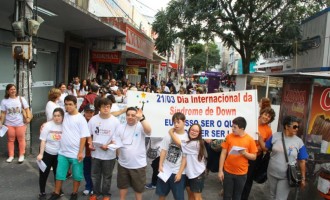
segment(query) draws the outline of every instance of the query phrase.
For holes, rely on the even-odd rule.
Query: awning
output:
[[[169,67],[174,69],[178,69],[178,64],[176,63],[169,62]],[[161,66],[164,67],[168,66],[167,65],[167,63],[165,62],[161,62]]]

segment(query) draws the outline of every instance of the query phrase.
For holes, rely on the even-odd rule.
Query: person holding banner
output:
[[[185,177],[186,157],[182,157],[182,152],[180,147],[172,140],[169,134],[164,137],[161,147],[161,150],[159,166],[159,174],[165,174],[166,180],[161,179],[163,178],[158,178],[157,183],[156,190],[156,194],[159,195],[159,200],[164,200],[171,190],[175,200],[184,200],[184,192],[186,176]],[[182,141],[189,141],[188,134],[184,131],[186,117],[183,113],[177,112],[172,115],[172,121],[174,125],[174,133],[177,138]]]
[[[272,135],[272,131],[270,126],[269,125],[275,118],[275,112],[272,108],[268,107],[267,107],[260,110],[258,121],[258,131],[260,136],[265,143]],[[249,160],[249,166],[248,171],[247,178],[242,195],[241,200],[247,200],[249,196],[253,183],[253,179],[257,173],[256,172],[257,168],[261,165],[263,161],[264,155],[266,156],[260,146],[258,141],[256,141],[257,143],[258,151],[256,160]],[[268,157],[269,159],[269,155],[267,155]]]
[[[120,196],[120,200],[125,200],[128,191],[128,187],[131,186],[135,192],[135,196],[136,200],[142,200],[142,192],[144,192],[146,181],[146,169],[147,163],[146,156],[145,139],[146,135],[151,135],[151,127],[149,123],[145,118],[143,114],[142,109],[138,109],[134,107],[128,107],[126,113],[126,119],[127,123],[122,124],[118,127],[117,131],[116,140],[116,144],[121,146],[118,152],[118,163],[117,186],[119,189]]]
[[[189,128],[188,132],[189,142],[181,141],[174,133],[173,127],[169,132],[172,139],[176,144],[180,146],[184,156],[187,160],[186,170],[187,180],[186,188],[188,195],[189,199],[198,200],[202,200],[202,193],[204,186],[205,175],[206,165],[206,159],[207,155],[205,145],[204,147],[204,142],[202,138],[202,127],[198,124],[194,124]]]
[[[224,200],[240,200],[246,180],[247,176],[248,168],[248,160],[255,160],[258,150],[256,144],[254,140],[249,134],[245,132],[246,124],[247,126],[246,120],[242,117],[236,117],[232,122],[232,132],[226,136],[225,141],[221,144],[222,148],[219,164],[219,170],[218,177],[223,184],[224,192]]]

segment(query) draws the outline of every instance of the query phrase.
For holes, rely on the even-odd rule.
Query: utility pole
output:
[[[34,68],[36,64],[34,57],[36,53],[33,42],[33,36],[36,36],[40,24],[43,20],[41,18],[34,14],[34,0],[15,0],[15,7],[13,23],[12,24],[13,32],[15,36],[15,40],[12,44],[12,53],[14,60],[15,71],[14,76],[14,81],[18,91],[18,95],[24,97],[27,101],[29,103],[31,112],[32,112],[32,68]],[[26,137],[26,152],[31,152],[31,143],[30,124],[27,124]]]

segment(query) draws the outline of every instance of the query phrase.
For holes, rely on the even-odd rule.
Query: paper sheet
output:
[[[37,163],[39,168],[43,173],[45,171],[47,167],[45,163],[43,162],[45,161],[39,160],[41,161],[37,160]]]
[[[237,146],[233,146],[230,151],[229,154],[235,155],[239,155],[240,153],[238,152],[247,148]]]
[[[329,192],[330,186],[330,181],[327,180],[322,178],[323,177],[319,177],[318,180],[318,182],[317,189],[324,194],[327,194]]]
[[[158,175],[158,177],[164,181],[164,182],[168,182],[167,181],[170,177],[172,175],[172,171],[171,170],[167,165],[163,165],[163,172],[159,172]]]
[[[111,150],[115,151],[117,149],[123,147],[119,144],[109,144],[108,147],[109,150]]]
[[[104,145],[103,143],[95,141],[91,142],[93,143],[94,148],[99,148]]]
[[[0,137],[3,137],[6,133],[8,129],[5,125],[4,125],[3,124],[0,130]]]

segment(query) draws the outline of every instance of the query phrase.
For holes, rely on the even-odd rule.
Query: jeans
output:
[[[224,192],[224,196],[223,200],[239,200],[241,199],[241,195],[243,191],[244,186],[246,181],[247,176],[246,174],[242,175],[238,175],[227,173],[225,170],[224,172],[224,180],[223,184]]]
[[[91,159],[93,158],[89,157],[85,157],[83,161],[84,165],[84,173],[85,183],[86,181],[85,189],[91,191],[93,190],[93,185],[91,177],[91,167],[92,169],[91,162],[92,162]]]
[[[92,162],[92,176],[93,188],[94,194],[99,195],[111,195],[110,191],[111,187],[111,181],[113,170],[115,165],[116,159],[108,160],[101,160],[93,157]]]

